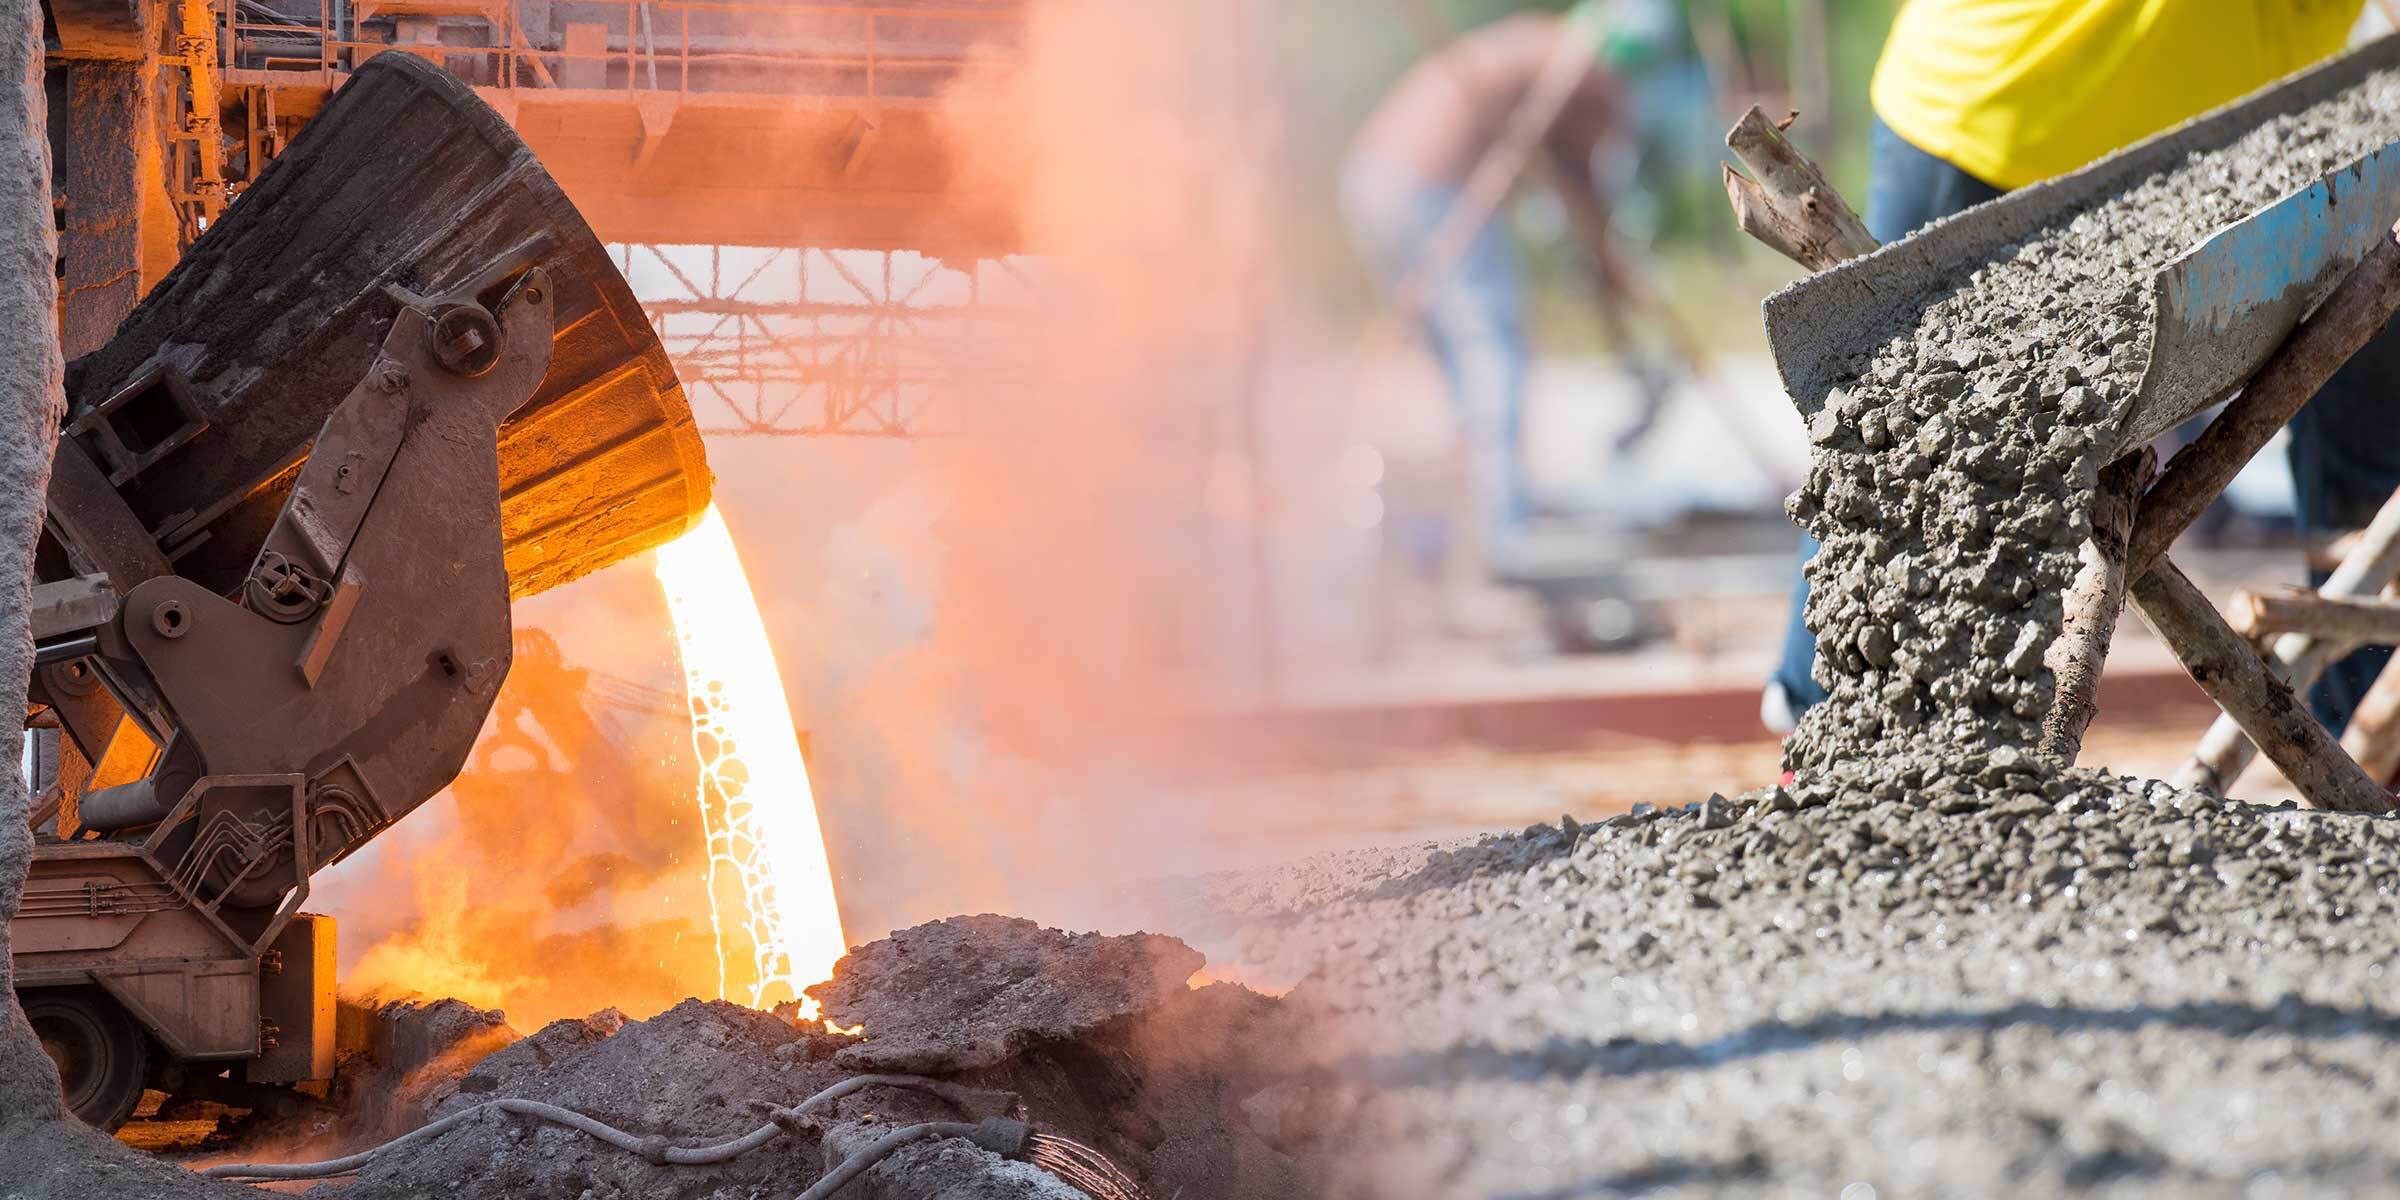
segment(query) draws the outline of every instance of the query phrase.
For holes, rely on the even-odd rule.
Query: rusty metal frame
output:
[[[1026,23],[1021,6],[962,3],[926,7],[886,3],[841,3],[836,0],[608,0],[624,11],[625,34],[597,53],[528,44],[516,0],[494,0],[504,19],[489,20],[494,45],[427,44],[421,50],[440,57],[481,59],[491,66],[498,90],[552,89],[561,66],[582,61],[624,67],[623,85],[579,90],[734,95],[734,89],[693,88],[693,66],[764,66],[856,72],[864,83],[857,92],[813,93],[899,106],[930,106],[933,98],[893,86],[900,79],[956,74],[968,55],[894,53],[882,28],[886,20],[955,21],[1008,35]],[[342,37],[329,0],[319,0],[316,23],[304,26],[241,17],[238,3],[221,4],[216,46],[222,81],[229,84],[337,87],[350,68],[374,54],[408,45]],[[858,19],[858,48],[830,52],[800,44],[728,51],[693,45],[693,13],[757,14],[775,18],[814,16]],[[313,55],[277,54],[261,45],[270,37],[313,45]],[[661,47],[655,35],[661,13],[675,30],[673,40]],[[1007,44],[1003,39],[975,38],[979,53]],[[758,93],[782,99],[786,93]]]
[[[1025,263],[1010,259],[942,262],[904,251],[620,244],[611,247],[683,380],[704,434],[752,437],[913,437],[965,431],[977,407],[1030,385],[1036,373],[1036,321],[1040,286]]]

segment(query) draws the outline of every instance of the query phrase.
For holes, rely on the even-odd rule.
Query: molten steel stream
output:
[[[697,799],[707,846],[707,883],[718,953],[720,998],[742,999],[760,1009],[782,1000],[801,1000],[804,1016],[814,1017],[816,1006],[799,989],[827,978],[846,949],[827,854],[807,771],[764,623],[729,530],[713,505],[695,528],[657,552],[656,572],[676,629],[689,700],[698,769]],[[747,982],[735,973],[743,936],[753,958]]]

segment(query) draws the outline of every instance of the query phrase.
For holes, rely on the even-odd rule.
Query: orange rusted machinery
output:
[[[656,338],[604,249],[508,125],[454,78],[421,58],[395,52],[362,67],[261,179],[231,204],[102,349],[73,362],[34,589],[36,664],[29,724],[56,726],[74,754],[38,806],[35,859],[11,938],[19,996],[59,1065],[74,1110],[103,1127],[123,1121],[144,1086],[272,1103],[267,1087],[328,1076],[332,1059],[332,923],[300,912],[314,872],[348,855],[450,782],[464,762],[510,664],[510,600],[560,584],[678,535],[706,508],[710,480],[688,407]]]

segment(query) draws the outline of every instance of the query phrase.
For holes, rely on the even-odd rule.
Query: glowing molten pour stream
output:
[[[780,1000],[801,1000],[807,1017],[817,1008],[799,989],[827,978],[846,947],[816,806],[779,674],[756,601],[729,531],[713,504],[697,526],[657,552],[656,572],[675,627],[686,681],[699,774],[697,796],[708,853],[706,872],[719,964],[719,997],[730,999],[728,926],[746,932],[754,958],[747,1003],[760,1009]]]

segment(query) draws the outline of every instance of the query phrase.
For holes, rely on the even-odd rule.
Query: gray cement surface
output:
[[[2149,276],[2204,235],[2400,133],[2400,80],[2388,74],[2101,200],[1961,275],[1862,357],[1809,427],[1816,460],[1791,512],[1822,539],[1808,615],[1832,701],[1810,712],[1786,753],[1798,784],[1580,827],[1571,820],[1460,848],[1344,855],[1210,882],[1196,901],[1241,929],[1244,960],[1304,981],[1286,1002],[1301,1025],[1290,1078],[1244,1105],[1255,1129],[1325,1169],[1327,1194],[1346,1200],[1440,1197],[1723,1196],[2386,1195],[2400,1171],[2388,1132],[2400,1110],[2400,1019],[2387,978],[2400,954],[2400,820],[2254,809],[2102,772],[2062,770],[2032,755],[2055,684],[2043,662],[2084,534],[2090,489],[2146,364]]]
[[[2034,773],[2001,761],[1966,777],[1916,778],[1878,800],[1869,788],[1808,784],[1593,826],[1545,826],[1467,846],[1347,855],[1210,882],[1207,901],[1242,920],[1250,960],[1312,975],[1285,1000],[1299,1025],[1293,1080],[1247,1106],[1254,1128],[1326,1167],[1325,1194],[1347,1200],[1434,1197],[1730,1196],[2387,1195],[2400,1163],[2388,1136],[2400,1107],[2400,1009],[2390,1002],[2400,904],[2400,821],[2249,808],[2090,772]]]

